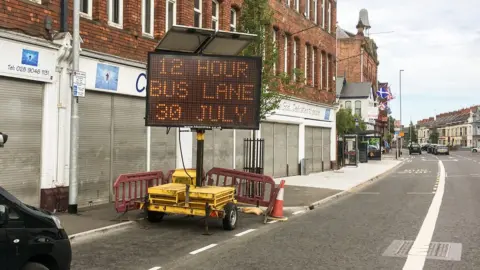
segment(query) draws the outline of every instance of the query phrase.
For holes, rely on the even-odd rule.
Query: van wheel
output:
[[[39,263],[33,262],[29,262],[21,269],[24,270],[49,270],[49,268]]]

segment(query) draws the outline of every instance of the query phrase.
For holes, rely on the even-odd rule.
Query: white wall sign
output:
[[[0,75],[1,75],[45,82],[52,82],[55,74],[56,58],[56,50],[52,50],[36,46],[30,45],[8,40],[0,39]]]
[[[146,97],[146,84],[147,86],[146,70],[144,69],[119,64],[99,61],[91,58],[81,57],[80,60],[80,70],[86,71],[89,75],[86,79],[86,89],[91,90],[129,95],[142,97]]]
[[[275,114],[311,119],[323,121],[331,121],[331,114],[333,113],[332,109],[300,102],[291,100],[282,100],[280,104],[279,109],[276,110]]]
[[[86,79],[86,73],[81,71],[74,71],[72,74],[72,80],[73,96],[80,97],[85,97]]]

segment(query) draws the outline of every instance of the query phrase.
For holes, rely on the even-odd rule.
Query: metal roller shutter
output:
[[[111,157],[111,133],[112,95],[104,93],[88,91],[83,99],[81,99],[79,114],[80,118],[79,162],[79,179],[78,202],[79,206],[84,206],[94,202],[96,204],[108,202],[110,198],[111,174],[110,167]]]
[[[264,137],[265,143],[264,164],[264,174],[267,175],[273,175],[274,173],[274,139],[274,124],[265,122],[261,124],[261,135],[263,139]]]
[[[151,127],[151,170],[160,170],[166,173],[171,169],[175,169],[176,163],[176,151],[177,137],[178,129],[172,127],[167,135],[166,132],[167,128],[159,127]],[[185,149],[182,150],[185,152]]]
[[[287,125],[287,163],[288,167],[287,175],[289,176],[293,176],[298,175],[298,152],[299,134],[299,130],[298,125]]]
[[[43,100],[43,84],[21,80],[9,79],[0,76],[0,132],[6,133],[9,137],[6,146],[0,149],[0,185],[19,199],[24,202],[35,206],[39,206],[39,198],[41,151],[42,114]]]
[[[287,175],[287,125],[285,124],[274,123],[274,163],[273,168],[274,166],[274,170],[273,177],[282,177]]]
[[[233,130],[228,129],[226,130],[215,129],[213,130],[209,130],[205,132],[204,153],[204,169],[207,171],[214,167],[227,168],[233,168]],[[193,151],[194,159],[194,165],[196,165],[196,133],[193,133],[194,139]]]
[[[323,129],[318,127],[314,127],[313,130],[313,172],[322,172],[322,169],[323,171],[325,165],[323,164],[322,166],[323,156],[324,156],[323,151]]]
[[[243,170],[244,166],[244,139],[247,138],[251,138],[251,131],[249,130],[235,130],[236,134],[235,135],[235,168],[238,170]]]
[[[144,120],[145,109],[145,102],[144,98],[131,97],[129,96],[114,95],[113,103],[113,116],[114,124],[113,143],[114,147],[113,156],[113,172],[112,179],[116,179],[120,174],[142,172],[146,171],[146,128]]]
[[[331,145],[330,139],[332,137],[330,136],[331,130],[330,128],[324,128],[322,138],[323,136],[323,158],[324,170],[330,170],[331,168],[330,145]]]
[[[306,126],[305,129],[305,141],[304,145],[305,145],[304,155],[304,159],[305,173],[308,174],[312,172],[313,172],[313,155],[314,151],[313,140],[313,127],[310,127]]]

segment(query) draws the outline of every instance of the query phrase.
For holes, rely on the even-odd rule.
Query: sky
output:
[[[476,49],[480,47],[480,18],[477,13],[480,8],[480,1],[462,0],[404,0],[400,1],[390,0],[337,0],[337,20],[340,27],[355,34],[360,11],[363,7],[368,10],[369,20],[371,27],[370,32],[378,47],[377,51],[380,63],[378,76],[379,82],[388,82],[393,93],[397,98],[391,102],[392,115],[395,119],[400,119],[399,70],[403,69],[401,82],[402,98],[402,123],[407,125],[411,118],[413,122],[445,112],[456,110],[474,105],[480,105],[480,89],[477,78],[480,74],[480,50]],[[380,33],[393,31],[395,32],[382,34]]]

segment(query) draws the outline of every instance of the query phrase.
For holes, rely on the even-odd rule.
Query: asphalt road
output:
[[[441,269],[480,269],[480,199],[480,156],[467,152],[454,152],[450,156],[414,155],[394,172],[377,182],[340,199],[315,209],[294,215],[288,221],[264,225],[257,216],[244,216],[236,231],[229,232],[223,231],[219,223],[211,222],[211,229],[214,234],[210,236],[201,235],[202,227],[198,220],[187,220],[183,218],[170,218],[158,225],[140,224],[129,229],[88,242],[73,245],[74,257],[72,269],[142,269],[146,270],[169,269],[324,269],[402,269],[406,263],[408,254],[414,241],[424,237],[425,223],[429,223],[433,205],[440,202],[439,216],[434,216],[430,249],[422,269],[434,270]],[[439,159],[445,169],[445,192],[440,192],[442,184],[439,177]]]

